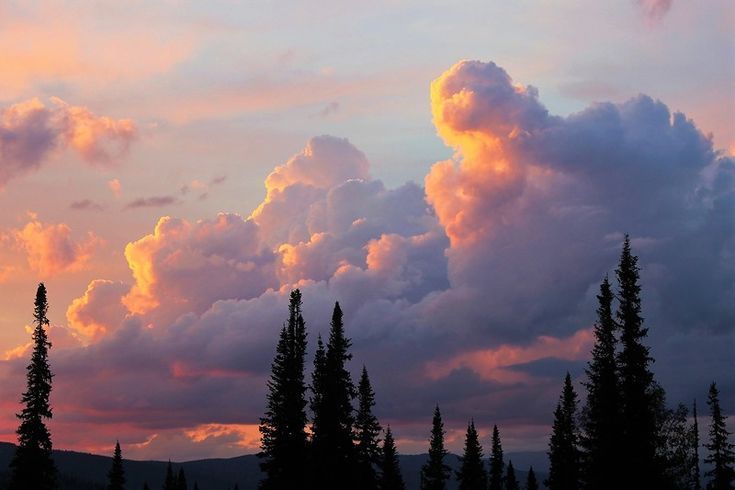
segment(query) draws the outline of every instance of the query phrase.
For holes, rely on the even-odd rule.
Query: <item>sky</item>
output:
[[[425,452],[434,404],[442,405],[450,450],[459,451],[467,421],[473,417],[486,444],[492,424],[498,424],[506,450],[544,450],[565,371],[570,371],[579,390],[591,346],[597,288],[606,274],[613,276],[624,234],[629,233],[642,270],[643,304],[656,377],[668,392],[669,404],[704,402],[709,382],[717,380],[725,410],[735,411],[735,47],[735,6],[730,0],[480,1],[131,1],[0,2],[0,369],[0,440],[13,441],[29,348],[33,296],[40,280],[49,290],[54,387],[52,431],[55,447],[108,454],[118,438],[127,457],[181,460],[255,453],[270,364],[292,287],[301,287],[311,352],[318,334],[326,335],[333,302],[341,301],[354,356],[349,369],[368,368],[376,393],[378,417],[392,428],[402,453]]]

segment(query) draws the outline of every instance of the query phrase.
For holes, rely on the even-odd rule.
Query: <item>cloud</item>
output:
[[[655,22],[661,20],[666,15],[673,5],[673,0],[635,0],[649,22]]]
[[[168,196],[157,196],[138,198],[131,201],[125,206],[125,209],[154,208],[163,207],[178,203],[177,197],[167,195]]]
[[[90,231],[84,240],[78,241],[73,238],[71,229],[67,224],[61,223],[53,224],[43,223],[33,215],[31,220],[22,228],[12,232],[16,245],[26,253],[27,260],[29,267],[41,277],[50,277],[63,272],[81,270],[86,266],[94,251],[102,241]]]
[[[86,425],[128,427],[142,451],[166,458],[181,441],[182,455],[221,439],[236,453],[244,436],[232,427],[251,427],[262,413],[268,372],[279,328],[286,317],[289,289],[301,287],[312,352],[316,333],[326,334],[333,301],[340,300],[354,347],[354,371],[367,364],[378,396],[378,416],[390,422],[407,447],[416,448],[427,427],[415,425],[439,401],[449,430],[460,432],[470,415],[484,428],[498,422],[520,447],[544,440],[562,381],[554,376],[566,368],[577,374],[589,350],[599,280],[615,268],[624,232],[630,232],[642,269],[644,310],[658,377],[675,402],[704,396],[700,377],[716,374],[724,385],[733,384],[730,347],[735,337],[735,224],[735,159],[712,147],[712,141],[681,113],[671,113],[664,103],[642,95],[620,104],[597,103],[565,118],[549,114],[535,89],[515,83],[500,66],[464,60],[431,83],[431,108],[438,134],[456,151],[452,159],[433,165],[423,187],[411,182],[390,190],[371,177],[368,159],[346,139],[318,136],[266,178],[266,198],[251,214],[223,214],[197,222],[162,216],[151,233],[127,244],[125,256],[132,273],[130,284],[95,280],[67,311],[69,331],[86,345],[53,351],[58,422],[70,439],[79,424],[69,413],[84,413]],[[99,438],[89,435],[74,447],[95,447]]]
[[[101,211],[105,209],[104,205],[96,202],[89,199],[84,199],[82,200],[74,201],[69,205],[70,209],[74,210],[78,210]]]
[[[120,180],[116,178],[108,181],[107,184],[108,187],[113,194],[115,198],[119,198],[122,192],[122,186]]]
[[[115,120],[105,116],[97,116],[86,108],[78,106],[72,106],[58,98],[50,98],[50,105],[45,104],[40,100],[35,98],[0,109],[0,187],[4,187],[8,181],[38,169],[56,150],[69,147],[75,150],[84,161],[93,164],[108,164],[124,156],[136,134],[136,127],[130,119]]]

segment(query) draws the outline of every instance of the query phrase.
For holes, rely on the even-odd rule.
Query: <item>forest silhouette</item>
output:
[[[526,480],[520,483],[512,460],[505,460],[499,426],[493,425],[489,455],[486,459],[474,420],[468,420],[463,454],[455,471],[447,464],[446,434],[439,405],[434,405],[427,458],[419,473],[421,490],[445,490],[452,481],[462,490],[535,490],[543,485],[552,490],[612,489],[731,489],[735,480],[735,453],[715,382],[710,385],[707,402],[711,420],[705,443],[701,444],[696,400],[690,413],[687,405],[668,406],[664,389],[655,379],[642,310],[638,258],[631,251],[630,239],[626,235],[613,285],[607,276],[601,280],[594,332],[595,341],[585,373],[582,401],[567,372],[553,416],[548,448],[549,476],[540,483],[533,468],[523,468]],[[265,412],[260,420],[261,450],[258,455],[262,472],[260,490],[322,489],[401,490],[406,488],[392,427],[382,427],[373,410],[380,398],[373,388],[365,365],[356,383],[351,374],[351,341],[346,335],[343,313],[338,302],[334,305],[328,338],[317,337],[310,379],[306,371],[308,332],[302,313],[302,294],[297,288],[290,293],[288,319],[280,330],[268,382]],[[53,415],[50,400],[53,376],[48,357],[51,344],[47,336],[48,297],[44,283],[39,284],[34,303],[33,348],[27,370],[27,387],[21,398],[17,444],[9,470],[7,487],[12,490],[47,490],[76,487],[61,478],[53,459],[51,434],[46,423]],[[176,470],[170,461],[163,476],[163,490],[210,489],[206,481],[188,481],[183,468]],[[107,490],[122,490],[126,488],[125,464],[120,444],[116,442],[106,486]],[[700,448],[704,447],[705,472],[700,469]],[[239,489],[238,481],[226,490]],[[143,489],[156,488],[145,482]]]

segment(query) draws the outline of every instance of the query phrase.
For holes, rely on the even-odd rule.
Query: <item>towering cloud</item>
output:
[[[94,164],[108,164],[124,155],[136,134],[136,127],[130,119],[115,120],[108,117],[96,115],[84,107],[70,105],[58,98],[51,98],[50,106],[35,98],[0,109],[0,188],[5,186],[9,180],[37,169],[42,165],[53,151],[67,147],[74,149],[86,162]]]
[[[713,149],[711,140],[681,113],[671,114],[664,104],[643,95],[621,104],[601,103],[566,117],[550,115],[533,87],[516,84],[503,69],[492,63],[462,61],[435,80],[431,88],[432,113],[439,135],[456,151],[453,159],[435,164],[425,179],[425,189],[411,182],[392,190],[370,177],[367,158],[345,139],[320,136],[268,176],[265,199],[250,215],[224,214],[194,223],[171,217],[161,218],[152,233],[128,244],[124,253],[132,272],[131,285],[97,280],[66,311],[70,329],[89,345],[54,352],[60,405],[57,422],[70,435],[78,422],[64,414],[83,409],[94,416],[89,423],[124,425],[136,456],[156,455],[174,445],[190,457],[219,437],[251,448],[251,431],[262,411],[265,378],[291,287],[302,287],[311,345],[317,332],[325,333],[334,299],[342,303],[355,351],[355,369],[364,363],[370,368],[381,413],[402,436],[407,451],[418,450],[424,439],[409,422],[439,400],[450,429],[463,426],[469,413],[481,424],[500,423],[527,443],[545,435],[560,381],[547,373],[579,372],[589,346],[597,284],[615,266],[623,233],[630,232],[643,269],[644,306],[659,377],[665,386],[676,377],[672,401],[691,400],[700,372],[716,370],[732,384],[731,353],[726,347],[735,339],[735,228],[735,159]],[[700,345],[710,353],[706,362],[695,353]],[[70,386],[83,370],[87,384]],[[92,439],[77,444],[95,447]]]

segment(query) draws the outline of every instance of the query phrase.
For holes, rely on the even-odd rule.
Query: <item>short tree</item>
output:
[[[444,459],[448,452],[444,445],[444,439],[445,433],[440,411],[438,404],[434,412],[430,441],[429,454],[429,458],[422,468],[421,475],[422,490],[444,490],[447,482],[450,476],[450,468],[444,463]]]
[[[111,468],[108,473],[108,481],[107,490],[124,490],[125,486],[125,481],[124,470],[122,462],[122,455],[119,441],[117,441],[115,446]]]

